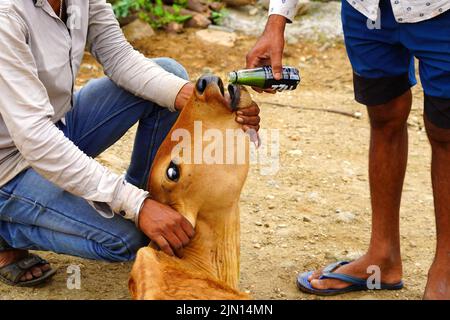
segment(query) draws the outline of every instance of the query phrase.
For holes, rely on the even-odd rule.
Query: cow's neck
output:
[[[203,273],[207,273],[226,283],[233,288],[237,289],[239,280],[240,231],[240,225],[239,208],[236,202],[232,207],[211,213],[199,213],[196,225],[196,235],[191,244],[186,250],[185,259],[193,267]]]

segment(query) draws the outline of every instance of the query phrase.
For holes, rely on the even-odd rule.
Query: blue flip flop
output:
[[[323,269],[322,275],[319,278],[320,280],[325,279],[336,279],[350,283],[351,285],[345,288],[339,289],[315,289],[308,280],[309,276],[314,273],[312,271],[306,272],[298,275],[297,280],[297,287],[303,292],[323,296],[329,296],[351,292],[356,291],[375,290],[368,288],[366,279],[359,278],[341,273],[337,273],[333,272],[338,268],[351,262],[347,261],[339,261],[329,265]],[[399,283],[391,284],[381,283],[379,290],[398,290],[403,288],[403,281],[397,282]]]

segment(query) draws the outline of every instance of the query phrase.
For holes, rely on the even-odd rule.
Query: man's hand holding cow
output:
[[[180,258],[183,256],[183,248],[188,245],[195,233],[194,229],[190,222],[182,215],[170,207],[150,199],[146,199],[139,215],[139,219],[138,223],[140,230],[150,238],[162,251],[171,256],[176,256]]]
[[[254,101],[251,106],[243,109],[238,110],[236,114],[236,122],[237,122],[243,126],[243,130],[246,132],[251,129],[255,131],[259,131],[260,125],[259,126],[260,120],[260,115],[259,117],[260,110],[258,106]]]

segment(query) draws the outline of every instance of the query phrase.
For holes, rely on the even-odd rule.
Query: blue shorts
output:
[[[342,18],[346,48],[354,73],[355,98],[359,102],[369,106],[384,104],[400,96],[416,84],[414,58],[419,59],[419,72],[425,96],[425,114],[428,120],[437,126],[443,128],[450,128],[450,10],[432,19],[416,23],[398,23],[394,18],[390,0],[380,0],[380,21],[372,22],[354,8],[346,1],[342,1]]]

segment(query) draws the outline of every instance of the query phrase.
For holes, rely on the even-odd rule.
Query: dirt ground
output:
[[[368,243],[370,228],[370,209],[367,172],[367,159],[369,132],[366,111],[353,100],[351,70],[342,44],[308,42],[287,46],[284,63],[299,67],[304,78],[298,90],[275,95],[254,95],[262,110],[262,128],[280,129],[280,170],[274,175],[262,175],[257,166],[252,166],[241,200],[242,223],[241,288],[259,299],[316,299],[316,297],[300,293],[295,286],[295,278],[298,272],[314,269],[340,259],[353,259],[363,253]],[[353,293],[335,298],[339,299],[420,299],[426,282],[427,270],[432,261],[435,243],[434,221],[430,177],[430,150],[421,120],[423,98],[419,85],[414,91],[414,108],[410,121],[410,156],[402,204],[401,227],[405,288],[397,292]],[[128,299],[127,281],[131,263],[110,264],[50,253],[42,253],[59,272],[48,286],[32,289],[14,289],[0,284],[0,299]],[[226,72],[243,66],[245,54],[254,42],[253,38],[241,36],[233,49],[197,42],[193,31],[178,35],[157,34],[154,38],[135,45],[149,57],[171,56],[186,66],[193,80],[205,72],[212,71],[225,79]],[[135,130],[131,130],[124,138],[99,157],[100,162],[120,173],[127,169]],[[82,66],[78,85],[83,85],[89,78],[101,76],[101,70],[88,55]],[[81,269],[81,290],[67,290],[68,265],[79,265]],[[351,113],[361,112],[361,119],[323,111],[327,109],[335,109]],[[280,102],[283,107],[263,102]]]

